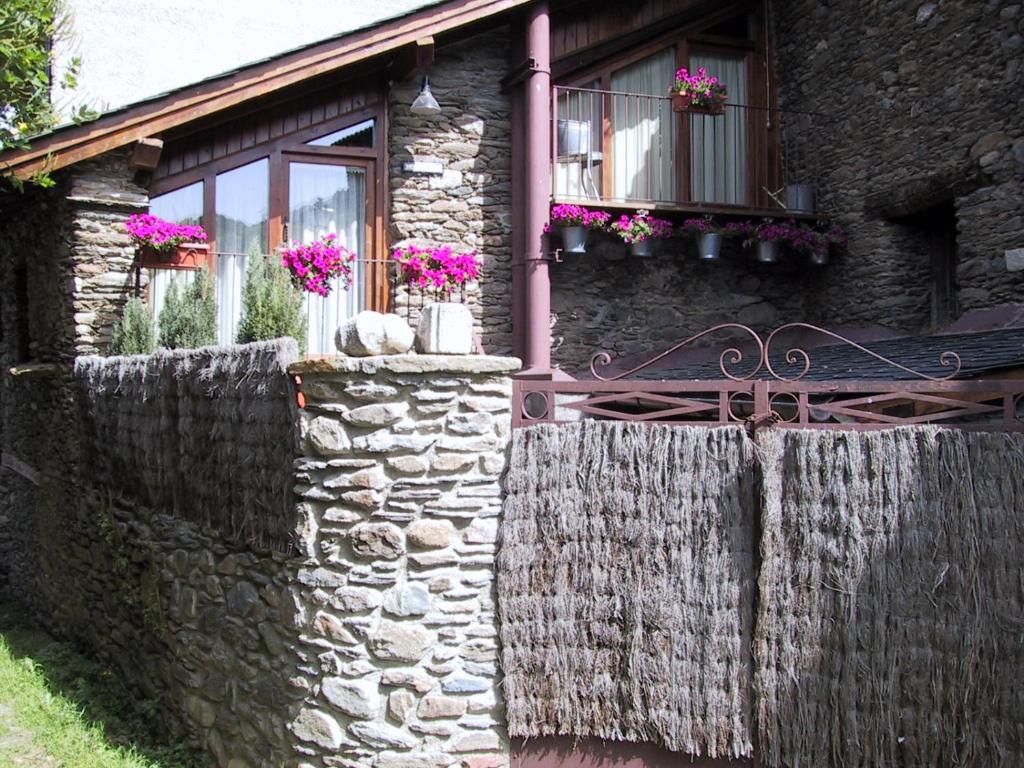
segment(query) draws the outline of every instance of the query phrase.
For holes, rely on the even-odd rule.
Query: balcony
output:
[[[595,205],[613,210],[619,208],[706,213],[814,218],[814,181],[805,152],[812,131],[820,131],[826,120],[822,115],[727,103],[723,115],[713,116],[672,112],[671,97],[555,86],[553,95],[557,119],[552,127],[554,202]]]

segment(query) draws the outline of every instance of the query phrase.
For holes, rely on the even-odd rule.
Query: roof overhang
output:
[[[51,172],[243,103],[375,57],[527,4],[531,0],[452,0],[360,30],[303,48],[117,111],[85,124],[62,128],[34,139],[28,149],[0,154],[0,172],[26,179],[40,172]]]

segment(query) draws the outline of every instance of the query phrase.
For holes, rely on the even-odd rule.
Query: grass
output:
[[[115,675],[75,652],[71,647],[34,628],[18,608],[0,600],[0,768],[191,768],[196,764],[185,747],[164,745],[153,735],[152,718],[157,714],[135,706]]]

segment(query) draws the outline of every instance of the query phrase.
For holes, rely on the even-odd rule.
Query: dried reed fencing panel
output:
[[[521,737],[570,735],[653,742],[671,750],[711,756],[751,755],[751,668],[754,495],[751,442],[741,429],[674,428],[617,422],[589,421],[567,426],[538,426],[514,431],[498,566],[498,590],[505,692],[510,735]]]
[[[775,431],[759,437],[764,471],[763,554],[755,651],[759,742],[767,766],[864,768],[896,766],[1020,767],[1024,760],[1024,435],[974,433],[925,427],[875,432]]]
[[[83,393],[83,463],[87,479],[172,515],[217,530],[230,540],[285,551],[290,548],[292,463],[296,454],[294,394],[285,368],[298,357],[297,346],[291,338],[245,345],[159,352],[148,356],[78,358],[75,371]]]

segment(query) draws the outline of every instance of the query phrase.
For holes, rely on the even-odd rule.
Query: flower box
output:
[[[715,102],[710,105],[704,106],[693,104],[689,97],[678,93],[672,93],[671,98],[672,108],[674,112],[681,113],[687,113],[710,116],[720,116],[724,114],[725,110],[725,102]]]
[[[209,247],[206,243],[196,242],[180,243],[171,249],[158,249],[150,245],[137,245],[140,262],[144,268],[165,269],[192,270],[209,266]]]

